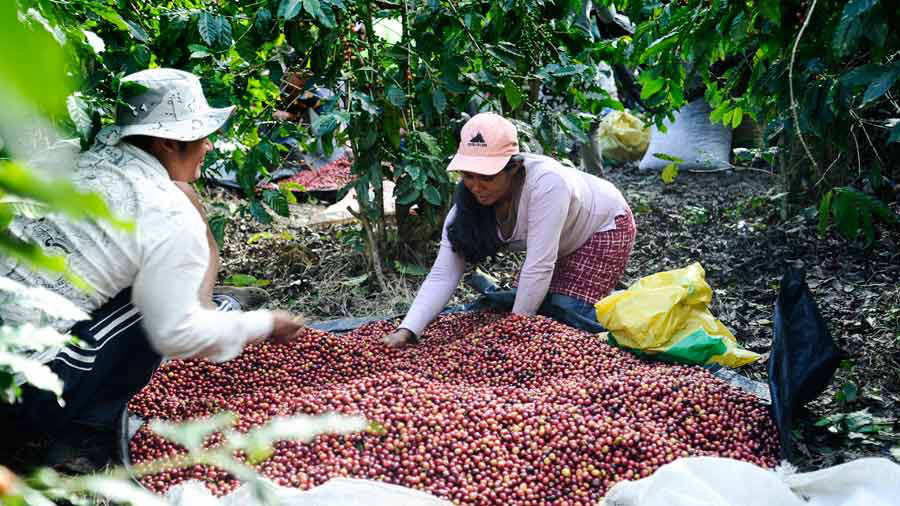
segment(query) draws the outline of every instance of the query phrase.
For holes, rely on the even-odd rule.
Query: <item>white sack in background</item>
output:
[[[620,482],[611,488],[602,502],[603,506],[871,506],[895,506],[900,500],[900,466],[884,458],[865,458],[818,471],[784,476],[748,463],[730,459],[711,457],[689,457],[679,459],[661,467],[649,477],[640,480]]]
[[[661,153],[679,158],[684,161],[678,167],[684,169],[709,169],[724,168],[728,166],[731,152],[732,130],[720,124],[712,124],[709,119],[711,109],[702,98],[683,106],[675,115],[675,122],[664,121],[667,130],[664,134],[652,126],[649,146],[639,164],[639,171],[661,171],[670,161],[654,157],[654,153]]]
[[[174,506],[399,506],[453,506],[450,502],[437,498],[424,492],[377,481],[348,478],[334,478],[319,486],[305,491],[294,488],[282,487],[272,484],[269,489],[274,501],[262,504],[254,496],[250,487],[245,485],[221,498],[214,497],[201,482],[194,480],[181,483],[169,489],[165,497]]]

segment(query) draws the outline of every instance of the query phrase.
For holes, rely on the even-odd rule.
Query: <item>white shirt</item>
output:
[[[548,293],[557,260],[570,254],[580,247],[595,233],[615,229],[615,218],[626,213],[627,204],[620,191],[608,181],[563,165],[548,156],[522,153],[526,174],[519,202],[515,226],[510,237],[503,237],[498,229],[498,237],[512,249],[527,251],[520,274],[513,312],[523,314],[535,314]],[[453,250],[447,235],[447,227],[455,218],[455,207],[450,210],[445,220],[439,252],[434,264],[400,327],[405,328],[419,335],[446,305],[465,271],[465,259]]]
[[[269,311],[237,312],[218,312],[201,306],[198,293],[209,263],[206,225],[185,194],[177,188],[160,162],[153,156],[126,142],[110,146],[98,142],[88,151],[79,156],[71,178],[75,185],[84,191],[100,193],[116,217],[135,222],[135,232],[123,231],[106,222],[74,221],[55,214],[16,217],[8,229],[13,235],[41,246],[46,253],[64,256],[69,268],[92,288],[92,292],[83,292],[58,273],[36,272],[10,258],[0,256],[0,275],[30,286],[42,286],[67,298],[87,313],[91,313],[127,287],[131,287],[133,303],[143,315],[142,324],[154,349],[163,356],[177,358],[206,357],[214,361],[226,361],[238,355],[246,344],[269,335],[273,327],[273,317]],[[70,321],[48,321],[39,314],[8,303],[0,308],[0,316],[6,323],[19,324],[27,322],[48,324],[65,333],[75,323]]]

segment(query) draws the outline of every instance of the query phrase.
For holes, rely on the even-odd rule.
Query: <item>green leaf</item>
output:
[[[270,284],[270,280],[260,279],[254,276],[246,274],[233,274],[224,280],[223,283],[228,286],[245,287],[251,286],[256,287],[263,287]],[[255,240],[261,240],[267,237],[262,237]],[[251,244],[250,240],[248,240],[248,244]]]
[[[867,12],[872,8],[879,3],[880,0],[850,0],[845,6],[843,11],[842,18],[849,17],[858,17]]]
[[[392,84],[387,87],[386,96],[389,102],[393,105],[398,108],[403,108],[406,103],[406,96],[404,91],[398,86],[394,84]]]
[[[873,7],[878,4],[879,0],[851,0],[845,4],[842,15],[835,29],[832,41],[832,47],[835,53],[839,56],[847,55],[856,44],[858,40],[864,33],[862,15]]]
[[[866,90],[863,96],[862,105],[864,105],[884,95],[894,84],[900,76],[900,67],[894,66],[887,70],[878,78],[871,83]]]
[[[302,0],[282,0],[277,11],[277,17],[286,20],[290,20],[297,16],[301,10],[302,6]]]
[[[663,36],[656,40],[647,47],[641,55],[640,60],[641,63],[646,63],[647,60],[653,56],[667,49],[678,42],[677,36],[679,32],[672,32]]]
[[[428,152],[432,155],[437,156],[441,154],[441,149],[436,140],[433,136],[428,133],[424,131],[418,131],[417,133],[419,138],[425,146]]]
[[[438,114],[442,114],[446,108],[447,104],[447,100],[443,92],[439,88],[435,88],[432,93],[432,102],[434,107]]]
[[[409,192],[401,196],[396,199],[396,204],[404,206],[408,206],[417,200],[420,196],[420,191],[415,188],[411,188]]]
[[[92,124],[89,105],[84,100],[80,92],[75,92],[67,98],[67,108],[70,118],[75,126],[77,131],[82,138],[87,138],[90,134],[92,128]]]
[[[711,123],[715,124],[723,120],[724,114],[728,110],[729,104],[727,101],[724,101],[716,107],[710,114],[709,119]]]
[[[367,113],[372,116],[376,116],[380,115],[381,111],[377,104],[374,101],[371,96],[367,93],[357,91],[353,93],[353,97],[357,99],[361,105],[362,109]]]
[[[510,106],[511,110],[517,110],[524,100],[524,95],[520,86],[510,79],[505,79],[503,83],[503,88],[504,94]]]
[[[734,109],[732,118],[731,123],[731,127],[734,129],[739,127],[743,120],[743,109],[739,106]]]
[[[424,191],[424,196],[426,201],[431,204],[435,206],[440,206],[443,200],[440,194],[435,187],[431,186],[427,186]]]
[[[0,56],[0,87],[0,108],[7,108],[9,103],[20,107],[24,103],[52,113],[63,113],[65,100],[72,88],[71,80],[64,70],[69,68],[62,46],[38,23],[29,21],[28,26],[17,19],[16,1],[0,0]],[[0,111],[0,123],[7,121]]]
[[[206,12],[202,12],[198,18],[198,30],[202,38],[210,47],[225,48],[230,47],[232,43],[232,28],[230,22],[223,16]]]
[[[179,444],[192,452],[202,451],[204,440],[207,436],[231,426],[238,419],[234,413],[224,412],[205,419],[194,421],[182,422],[177,424],[157,419],[150,421],[150,430],[162,437]]]
[[[832,212],[836,226],[841,234],[848,239],[854,239],[860,230],[860,212],[857,206],[857,200],[852,192],[846,190],[846,188],[840,188],[835,194],[832,203]]]
[[[272,217],[261,203],[257,200],[252,200],[249,207],[251,215],[261,224],[270,224],[272,221]]]
[[[97,194],[81,192],[72,183],[65,180],[59,180],[47,181],[34,176],[17,163],[0,161],[0,190],[7,193],[34,200],[48,205],[52,209],[63,213],[75,219],[94,218],[103,219],[124,230],[131,231],[135,228],[133,223],[119,220],[114,217],[103,199]]]
[[[403,263],[395,260],[394,265],[395,271],[401,274],[406,275],[421,277],[426,276],[429,270],[421,266],[410,264]]]
[[[780,8],[781,0],[761,0],[760,8],[765,18],[776,25],[780,25],[781,19],[781,10]]]
[[[220,251],[224,248],[224,236],[226,224],[229,220],[228,216],[221,214],[216,214],[209,217],[207,221],[214,238]]]
[[[645,100],[649,98],[657,93],[664,88],[665,82],[663,78],[649,78],[642,81],[642,89],[640,95],[641,99]]]
[[[685,161],[678,157],[671,155],[663,153],[653,153],[654,157],[659,159],[680,164]]]
[[[135,482],[98,473],[79,477],[78,483],[84,492],[88,492],[117,504],[131,504],[137,506],[165,506],[171,504],[158,495],[149,491]]]
[[[14,374],[22,374],[26,382],[42,390],[46,390],[55,394],[59,398],[62,394],[63,383],[57,375],[47,366],[36,360],[21,356],[17,354],[0,351],[0,368],[11,370]]]
[[[262,196],[265,203],[280,216],[289,216],[290,212],[287,200],[281,192],[276,190],[264,190]]]
[[[383,115],[383,129],[385,136],[395,149],[399,149],[402,141],[400,132],[402,117],[400,111],[391,107],[387,107]]]
[[[332,113],[320,116],[314,120],[311,126],[314,135],[318,137],[333,133],[338,127],[341,122],[341,117],[339,113]]]
[[[819,213],[818,232],[820,237],[824,237],[828,226],[831,210],[831,206],[834,190],[830,190],[824,195],[820,201],[818,213]]]
[[[7,302],[11,295],[18,306],[36,309],[53,318],[77,321],[89,319],[88,315],[69,300],[50,290],[39,286],[27,286],[6,277],[0,276],[0,291],[5,293]],[[2,335],[4,330],[12,327],[0,327],[0,341],[8,341],[10,337]],[[29,336],[29,340],[38,341],[37,337]],[[62,340],[68,339],[62,336]]]
[[[316,19],[328,28],[332,28],[335,26],[333,13],[328,5],[323,8],[319,0],[303,0],[303,9],[307,12],[315,19]]]
[[[885,70],[885,66],[874,64],[867,64],[854,68],[847,72],[840,77],[840,81],[844,86],[853,87],[865,84],[869,84],[882,76]]]
[[[677,178],[678,174],[678,165],[675,163],[670,163],[662,170],[661,177],[662,181],[668,184],[672,183]]]
[[[127,25],[130,35],[137,40],[141,42],[145,43],[149,42],[150,38],[149,34],[138,24],[127,19],[123,19],[124,23]]]

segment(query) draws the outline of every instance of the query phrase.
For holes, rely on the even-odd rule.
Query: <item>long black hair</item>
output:
[[[454,197],[456,212],[454,219],[447,227],[447,234],[453,250],[462,255],[466,262],[474,264],[494,256],[503,244],[498,235],[497,229],[498,225],[493,206],[482,206],[461,180],[456,187]],[[507,171],[517,166],[523,171],[522,156],[514,155],[502,170]]]

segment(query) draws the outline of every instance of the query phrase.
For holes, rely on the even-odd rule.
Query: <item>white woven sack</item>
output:
[[[688,457],[678,459],[661,467],[648,477],[634,481],[622,481],[613,486],[601,502],[602,506],[896,506],[900,497],[900,466],[884,458],[865,458],[810,473],[786,474],[761,468],[752,464],[731,459],[711,457]]]
[[[638,166],[641,171],[660,171],[671,162],[654,156],[656,152],[676,157],[684,161],[678,167],[682,169],[714,169],[727,167],[731,151],[732,131],[721,124],[713,124],[709,121],[710,107],[702,98],[686,105],[676,113],[674,123],[664,122],[667,130],[664,134],[652,126],[649,146]]]
[[[234,491],[223,497],[214,497],[201,481],[194,480],[183,482],[171,488],[166,494],[166,500],[173,506],[399,506],[453,506],[449,501],[443,500],[425,492],[379,481],[348,478],[333,478],[321,485],[305,491],[294,488],[278,486],[270,482],[265,483],[267,501],[261,502],[249,485],[243,485]]]

